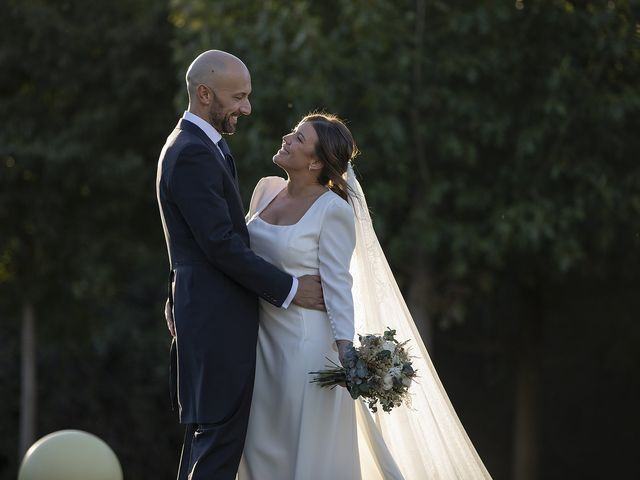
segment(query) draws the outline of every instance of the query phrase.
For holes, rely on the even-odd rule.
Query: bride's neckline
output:
[[[317,197],[311,204],[300,218],[295,223],[289,224],[276,224],[268,222],[261,217],[262,212],[269,206],[282,191],[287,188],[285,185],[284,189],[280,190],[260,211],[256,213],[256,217],[263,223],[270,226],[279,227],[290,227],[298,225],[307,215],[319,201],[319,200],[332,191],[328,190]]]

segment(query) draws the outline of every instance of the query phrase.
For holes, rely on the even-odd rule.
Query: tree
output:
[[[422,239],[440,277],[437,291],[453,291],[453,305],[468,305],[508,287],[516,301],[513,318],[495,319],[506,334],[504,348],[511,352],[517,365],[514,470],[512,479],[537,479],[539,372],[543,337],[553,306],[549,304],[552,293],[566,283],[588,278],[597,283],[599,278],[637,278],[638,270],[628,268],[629,257],[637,259],[640,245],[629,220],[639,216],[640,171],[632,156],[639,143],[632,133],[638,126],[639,91],[635,81],[640,69],[638,44],[629,6],[581,6],[566,2],[539,2],[519,8],[486,2],[474,8],[450,8],[442,33],[431,37],[426,51],[436,52],[427,59],[423,122],[431,177],[422,207],[413,210],[397,238],[403,245],[400,251],[411,252],[405,239]],[[461,318],[463,309],[441,310],[442,320]],[[453,43],[457,54],[436,46]],[[613,251],[625,251],[625,258],[612,256]],[[422,191],[415,181],[411,190]]]
[[[83,2],[9,2],[3,10],[0,32],[3,38],[0,56],[2,60],[0,110],[4,123],[0,138],[0,284],[4,319],[16,318],[22,313],[23,367],[20,456],[42,430],[69,422],[78,427],[90,413],[86,403],[65,419],[49,415],[36,422],[36,397],[46,413],[58,402],[67,405],[84,388],[64,381],[82,372],[80,366],[92,356],[111,353],[117,340],[108,331],[131,335],[143,327],[134,322],[160,315],[160,307],[139,314],[133,305],[122,309],[123,300],[133,303],[151,295],[159,302],[164,274],[161,230],[150,212],[156,209],[154,191],[155,161],[174,116],[170,103],[177,86],[169,74],[171,26],[166,20],[166,5],[142,0],[133,2],[93,2],[90,8]],[[104,387],[106,396],[124,380],[118,377],[105,384],[88,369],[85,380],[90,388]],[[64,364],[70,369],[53,381],[54,368]],[[146,382],[159,375],[149,356],[146,371],[156,372]],[[110,436],[104,424],[98,433]],[[75,354],[78,361],[75,365],[67,360]],[[42,372],[36,385],[36,365]],[[37,349],[36,338],[47,340]],[[104,399],[96,397],[94,408]],[[119,355],[131,355],[125,348]],[[42,364],[52,358],[56,363]]]
[[[234,144],[246,190],[262,175],[281,132],[309,109],[325,108],[348,118],[363,153],[358,165],[375,215],[374,222],[396,271],[413,298],[426,298],[429,318],[437,319],[442,330],[480,318],[478,304],[487,305],[487,338],[475,339],[469,348],[515,363],[513,479],[538,478],[539,370],[546,323],[556,307],[553,292],[572,284],[597,282],[610,276],[636,281],[639,269],[630,267],[629,258],[637,259],[640,239],[629,221],[639,217],[639,170],[634,159],[639,143],[633,132],[638,128],[638,41],[631,1],[600,5],[569,2],[422,2],[262,2],[219,3],[211,9],[199,0],[176,1],[171,15],[181,41],[175,57],[184,66],[197,52],[210,48],[223,48],[244,58],[253,74],[255,112]],[[507,296],[507,308],[491,303]]]

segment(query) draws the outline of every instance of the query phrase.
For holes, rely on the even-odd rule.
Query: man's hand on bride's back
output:
[[[293,303],[304,308],[326,311],[322,290],[320,277],[316,275],[305,275],[297,278],[298,282],[298,289],[294,298]]]

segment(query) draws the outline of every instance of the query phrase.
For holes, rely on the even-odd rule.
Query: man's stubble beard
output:
[[[215,94],[213,91],[214,101],[209,112],[209,122],[222,134],[231,135],[235,133],[235,127],[231,125],[229,119],[231,115],[230,113],[225,116],[220,114],[223,107],[221,103]]]

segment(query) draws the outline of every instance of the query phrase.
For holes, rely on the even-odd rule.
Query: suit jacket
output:
[[[278,307],[284,302],[292,287],[292,277],[274,267],[252,252],[237,182],[217,147],[199,127],[183,118],[168,138],[159,158],[156,183],[159,206],[171,265],[174,318],[176,326],[177,393],[181,423],[219,423],[234,414],[238,402],[253,385],[258,324],[258,295]]]

